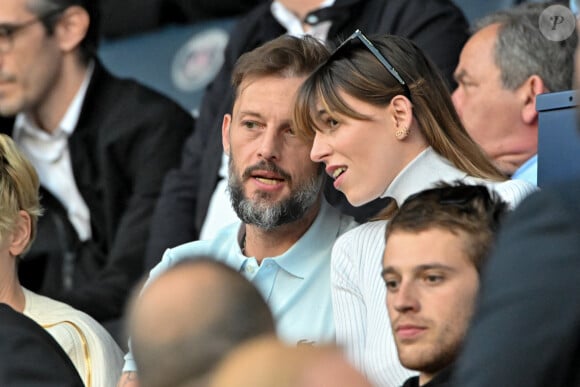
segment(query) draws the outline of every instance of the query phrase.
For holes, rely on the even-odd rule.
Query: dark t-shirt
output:
[[[452,371],[449,367],[436,374],[436,376],[427,383],[421,386],[419,383],[419,376],[412,377],[406,380],[402,387],[446,387],[450,386],[450,382]]]

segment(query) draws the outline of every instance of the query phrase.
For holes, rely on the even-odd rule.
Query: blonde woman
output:
[[[6,303],[15,310],[24,314],[46,329],[60,345],[72,361],[85,386],[89,387],[107,387],[114,386],[121,372],[122,360],[122,352],[107,331],[88,315],[65,304],[34,293],[24,288],[20,284],[17,273],[18,260],[29,248],[35,236],[38,216],[42,213],[39,202],[39,182],[37,174],[28,160],[22,155],[8,136],[0,134],[0,303]]]
[[[317,69],[304,83],[298,94],[294,117],[297,133],[314,138],[310,159],[325,164],[327,174],[334,179],[334,187],[343,192],[350,203],[358,207],[379,197],[392,197],[391,205],[382,213],[382,219],[364,224],[343,235],[333,246],[331,274],[332,297],[338,344],[343,346],[352,362],[378,386],[398,386],[411,374],[400,365],[390,329],[385,303],[386,291],[380,276],[386,220],[407,197],[440,181],[461,181],[473,184],[483,184],[497,192],[505,200],[513,206],[535,188],[522,181],[506,181],[506,177],[496,169],[465,131],[453,107],[448,89],[435,66],[410,40],[394,36],[385,36],[369,39],[357,30],[334,51],[328,61]]]

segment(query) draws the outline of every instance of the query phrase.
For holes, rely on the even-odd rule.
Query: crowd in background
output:
[[[470,21],[460,0],[366,0],[182,1],[3,0],[0,4],[0,359],[0,385],[15,386],[343,386],[571,386],[580,383],[577,316],[578,270],[575,262],[580,253],[578,180],[538,188],[538,95],[575,89],[577,36],[574,2],[504,1]],[[195,23],[219,18],[234,19],[221,69],[205,90],[197,116],[142,82],[114,76],[97,55],[100,41],[149,32],[171,23]],[[549,40],[545,27],[568,31]]]

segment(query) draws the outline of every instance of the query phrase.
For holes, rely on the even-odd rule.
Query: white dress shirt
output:
[[[239,222],[239,219],[232,206],[228,189],[228,171],[229,157],[223,152],[222,160],[219,172],[220,179],[212,195],[205,220],[200,233],[200,240],[206,240],[213,239],[219,230],[225,226],[235,222]]]
[[[271,5],[271,12],[275,19],[286,29],[288,34],[294,36],[301,37],[307,34],[312,36],[322,41],[326,41],[332,22],[328,21],[319,22],[314,15],[307,16],[307,20],[304,21],[298,18],[295,13],[294,13],[278,1],[273,1]],[[318,9],[320,9],[332,6],[335,2],[335,0],[326,0],[321,3]],[[306,21],[309,27],[305,30],[302,24]]]
[[[24,113],[18,114],[16,118],[13,137],[15,142],[33,165],[38,173],[41,185],[57,198],[67,211],[69,219],[77,232],[80,240],[84,241],[91,238],[90,214],[87,206],[79,191],[74,178],[68,145],[68,139],[74,131],[77,125],[85,95],[94,69],[94,64],[90,63],[85,78],[63,118],[54,132],[49,133],[39,128],[31,117]]]

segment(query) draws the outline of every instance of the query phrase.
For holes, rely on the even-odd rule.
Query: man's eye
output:
[[[477,86],[477,84],[473,82],[462,80],[464,81],[460,82],[460,86],[465,87],[463,88],[468,88]]]
[[[429,284],[437,284],[441,283],[444,279],[444,277],[440,275],[427,275],[424,277],[424,281]]]
[[[397,280],[389,279],[385,279],[385,284],[388,291],[395,291],[398,289],[399,283]]]
[[[10,38],[13,34],[15,30],[14,27],[6,25],[4,26],[0,26],[0,38]]]
[[[258,127],[259,126],[258,123],[257,123],[253,121],[244,121],[243,123],[242,121],[242,126],[243,126],[249,129],[253,129]]]

